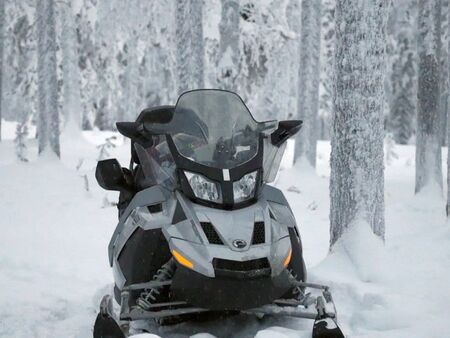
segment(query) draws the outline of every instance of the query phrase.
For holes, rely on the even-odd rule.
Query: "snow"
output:
[[[20,163],[15,159],[12,138],[15,124],[3,123],[5,140],[0,143],[0,210],[1,217],[0,274],[0,337],[58,337],[81,338],[90,337],[101,296],[110,289],[113,280],[107,257],[107,246],[117,220],[115,207],[103,207],[104,197],[113,202],[118,194],[101,190],[95,182],[94,169],[99,150],[95,147],[114,134],[97,131],[84,132],[84,139],[61,142],[62,159],[36,158],[37,146],[35,139],[28,139],[29,163]],[[450,227],[445,218],[445,200],[425,191],[414,197],[414,146],[396,146],[392,149],[397,155],[386,167],[386,239],[385,244],[371,234],[370,227],[363,222],[354,223],[330,253],[328,248],[329,236],[329,142],[318,143],[317,171],[305,170],[301,163],[291,168],[287,160],[274,185],[283,189],[295,213],[301,234],[310,281],[330,284],[336,304],[341,328],[348,337],[392,338],[449,337],[450,295],[448,288],[450,281]],[[156,329],[154,334],[137,334],[135,338],[168,337],[186,337],[205,338],[229,336],[267,338],[305,338],[311,335],[312,321],[287,318],[266,318],[259,320],[247,314],[203,323],[187,323]],[[111,149],[110,155],[118,158],[125,166],[128,162],[129,143],[118,137],[116,148]],[[89,191],[85,191],[84,174],[89,182]],[[76,169],[81,157],[84,163]]]

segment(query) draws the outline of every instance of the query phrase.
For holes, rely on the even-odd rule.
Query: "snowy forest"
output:
[[[257,121],[302,119],[302,130],[288,143],[278,176],[272,184],[283,191],[291,206],[300,230],[309,281],[326,283],[332,287],[341,326],[347,337],[449,337],[450,299],[450,161],[448,142],[450,134],[450,0],[87,0],[0,0],[0,229],[0,337],[90,337],[101,295],[113,281],[107,257],[107,246],[116,225],[118,193],[103,191],[94,180],[97,161],[117,157],[124,168],[130,162],[130,141],[117,132],[116,122],[134,121],[144,108],[175,104],[180,94],[189,90],[205,88],[225,89],[239,94]],[[240,317],[206,323],[186,323],[161,329],[148,337],[310,337],[310,323],[297,319],[260,320]]]

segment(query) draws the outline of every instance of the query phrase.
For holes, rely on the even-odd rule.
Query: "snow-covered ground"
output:
[[[97,186],[93,174],[99,151],[95,146],[112,134],[97,132],[84,133],[84,142],[62,142],[62,161],[50,158],[36,159],[36,145],[34,140],[29,141],[30,163],[18,163],[15,158],[13,142],[9,138],[13,136],[12,124],[3,125],[5,139],[0,145],[0,337],[66,337],[87,338],[92,336],[92,329],[101,296],[113,281],[107,258],[107,245],[116,223],[116,209],[108,205],[108,201],[114,201],[116,193],[106,193]],[[414,146],[396,146],[393,151],[399,156],[386,166],[386,245],[373,238],[365,224],[356,225],[352,236],[345,236],[332,253],[328,254],[329,228],[329,198],[328,187],[330,146],[328,142],[319,142],[316,174],[300,166],[282,171],[275,184],[283,189],[296,215],[300,228],[310,280],[331,284],[342,328],[347,337],[450,337],[449,311],[450,297],[450,225],[446,223],[443,199],[434,199],[428,193],[414,197]],[[188,323],[159,329],[155,334],[161,337],[310,337],[312,322],[307,320],[266,318],[260,321],[250,316],[237,316],[225,320],[194,324]],[[115,142],[119,145],[110,151],[111,157],[118,157],[124,165],[128,162],[129,144],[118,138]]]

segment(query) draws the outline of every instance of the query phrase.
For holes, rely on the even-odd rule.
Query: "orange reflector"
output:
[[[284,261],[283,265],[285,266],[283,267],[287,267],[289,264],[291,260],[292,254],[292,249],[290,249],[288,254]]]
[[[172,253],[176,260],[182,265],[188,268],[193,269],[193,263],[187,259],[178,252],[176,250],[172,250]]]

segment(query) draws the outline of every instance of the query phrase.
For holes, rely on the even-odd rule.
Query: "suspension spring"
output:
[[[148,311],[151,307],[157,300],[163,290],[164,286],[159,286],[157,287],[150,288],[142,292],[136,302],[137,306],[143,309]],[[175,271],[176,266],[175,262],[172,257],[168,262],[161,266],[161,268],[157,270],[156,274],[153,276],[153,280],[161,282],[171,280]]]

